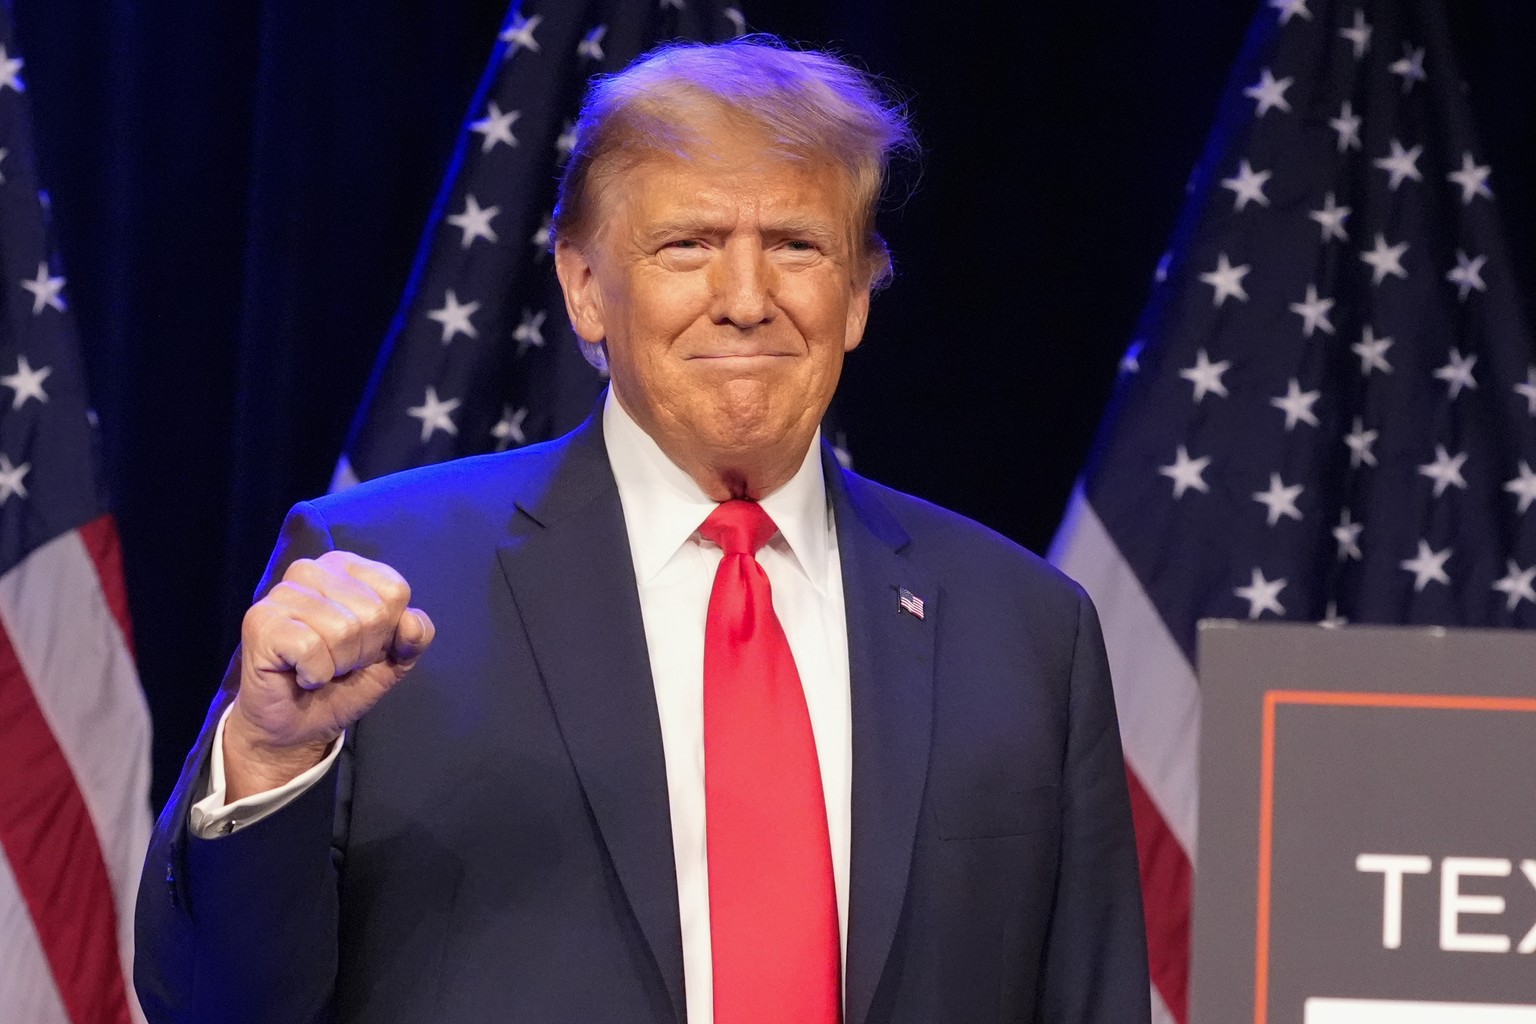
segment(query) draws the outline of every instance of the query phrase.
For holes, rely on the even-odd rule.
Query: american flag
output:
[[[1478,146],[1438,0],[1268,0],[1260,8],[1223,100],[1169,252],[1162,260],[1093,453],[1053,547],[1052,559],[1090,591],[1105,620],[1137,825],[1157,1010],[1163,1020],[1185,1021],[1191,875],[1195,861],[1196,747],[1200,708],[1194,665],[1196,622],[1203,617],[1518,627],[1536,625],[1536,365],[1500,235],[1494,180]]]
[[[126,1024],[143,1019],[128,983],[134,895],[149,835],[150,717],[136,676],[118,540],[99,479],[93,423],[63,275],[49,245],[46,197],[39,192],[25,87],[8,5],[0,6],[0,852],[0,1020],[30,1024]]]
[[[747,27],[741,10],[709,0],[593,0],[561,2],[513,2],[483,77],[421,244],[401,307],[386,339],[332,483],[332,489],[410,467],[542,441],[572,428],[589,413],[604,381],[582,356],[568,324],[549,252],[549,221],[561,167],[574,142],[573,125],[589,77],[616,71],[660,41],[681,38],[715,41],[741,35]]]

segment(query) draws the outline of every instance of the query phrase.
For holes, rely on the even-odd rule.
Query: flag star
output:
[[[1477,385],[1472,372],[1478,357],[1475,353],[1464,358],[1456,348],[1451,348],[1448,363],[1432,372],[1434,377],[1446,382],[1449,387],[1449,398],[1454,400],[1463,388],[1476,391]]]
[[[577,134],[574,121],[567,120],[562,131],[556,140],[556,147],[559,160],[563,163],[572,154],[577,142]]]
[[[471,318],[481,305],[479,301],[460,303],[453,288],[446,291],[444,306],[426,313],[427,317],[442,325],[442,344],[448,344],[459,334],[464,334],[471,338],[478,338],[478,330],[472,322]]]
[[[1279,11],[1279,22],[1282,26],[1287,24],[1292,17],[1299,15],[1305,20],[1312,20],[1312,15],[1307,6],[1308,0],[1269,0],[1268,7]]]
[[[1449,547],[1438,552],[1433,551],[1425,540],[1419,540],[1416,558],[1402,560],[1399,567],[1415,575],[1414,591],[1422,592],[1431,581],[1449,585],[1450,580],[1444,569],[1445,562],[1451,557],[1453,550]]]
[[[499,36],[500,40],[508,44],[506,55],[509,57],[520,49],[526,49],[535,53],[541,50],[534,34],[542,19],[542,15],[537,14],[526,18],[519,13],[514,13],[510,23]]]
[[[1353,26],[1340,29],[1337,34],[1351,43],[1355,60],[1361,59],[1368,50],[1373,29],[1365,20],[1363,12],[1357,9],[1355,12]]]
[[[4,160],[9,156],[9,149],[4,147],[0,147],[0,164],[3,164]],[[0,184],[4,184],[7,180],[2,170],[0,172]]]
[[[512,444],[525,445],[527,441],[523,428],[523,423],[529,413],[527,408],[513,409],[512,405],[504,405],[502,418],[492,427],[491,436],[498,441],[497,450],[504,450]]]
[[[1282,516],[1301,521],[1303,517],[1295,502],[1304,490],[1303,484],[1284,485],[1278,473],[1271,473],[1268,490],[1253,493],[1253,499],[1267,507],[1267,524],[1273,528]]]
[[[1453,486],[1463,490],[1467,489],[1467,483],[1462,474],[1461,470],[1468,457],[1464,451],[1452,457],[1443,445],[1436,444],[1436,457],[1432,462],[1418,466],[1418,473],[1434,480],[1433,496],[1439,499],[1448,487]]]
[[[1476,165],[1470,152],[1464,152],[1460,169],[1447,174],[1446,178],[1459,186],[1462,190],[1462,201],[1464,205],[1469,205],[1475,197],[1480,195],[1491,200],[1493,195],[1487,183],[1492,168],[1488,165]]]
[[[1225,360],[1215,363],[1211,363],[1205,349],[1197,351],[1197,361],[1194,366],[1179,371],[1179,375],[1194,385],[1194,400],[1197,404],[1210,392],[1222,397],[1227,397],[1228,392],[1221,378],[1231,367],[1230,361]]]
[[[577,52],[578,56],[586,57],[601,62],[605,56],[602,45],[607,29],[606,24],[599,24],[585,35],[578,45]]]
[[[1338,613],[1336,602],[1330,601],[1326,608],[1325,617],[1318,623],[1321,627],[1329,629],[1337,629],[1347,625],[1349,620]]]
[[[12,409],[18,409],[29,399],[35,399],[42,403],[47,403],[48,397],[42,386],[43,381],[53,372],[51,367],[40,367],[34,370],[30,365],[25,355],[19,355],[17,371],[10,375],[0,376],[0,383],[14,390]]]
[[[1536,581],[1536,563],[1522,571],[1513,559],[1508,559],[1507,564],[1507,575],[1491,584],[1493,589],[1505,594],[1508,597],[1506,611],[1513,611],[1523,599],[1536,603],[1536,589],[1533,589],[1533,581]]]
[[[1283,578],[1271,581],[1266,579],[1260,569],[1253,568],[1250,585],[1234,588],[1234,595],[1249,603],[1248,618],[1257,620],[1263,612],[1268,611],[1278,615],[1285,615],[1285,609],[1278,599],[1279,594],[1287,584],[1287,580]]]
[[[1259,82],[1244,89],[1244,94],[1257,102],[1256,117],[1261,118],[1272,108],[1278,108],[1284,112],[1290,112],[1291,108],[1285,97],[1285,91],[1294,83],[1294,78],[1290,77],[1278,80],[1274,78],[1269,68],[1263,68]]]
[[[1220,253],[1218,259],[1218,264],[1215,270],[1200,274],[1198,279],[1214,288],[1213,305],[1220,307],[1228,297],[1232,297],[1244,302],[1248,301],[1248,295],[1242,284],[1242,280],[1251,270],[1251,265],[1231,266],[1225,253]]]
[[[1308,216],[1321,226],[1321,242],[1325,243],[1335,237],[1342,241],[1349,241],[1348,236],[1343,226],[1343,221],[1352,213],[1349,206],[1337,207],[1334,192],[1328,192],[1325,197],[1325,202],[1322,209],[1310,211]]]
[[[552,237],[552,214],[546,214],[543,219],[539,228],[530,238],[530,242],[541,257],[549,249]]]
[[[746,24],[745,17],[742,11],[735,7],[726,7],[722,13],[732,23],[735,36],[740,36],[744,34],[746,30]]]
[[[446,217],[447,222],[459,228],[463,234],[461,244],[462,248],[468,249],[476,239],[482,238],[494,243],[500,240],[491,226],[491,220],[501,212],[499,205],[481,209],[474,195],[467,195],[463,212]]]
[[[1362,418],[1355,417],[1351,433],[1345,435],[1344,440],[1351,452],[1350,460],[1351,468],[1359,468],[1362,464],[1374,467],[1378,464],[1372,449],[1379,436],[1379,430],[1365,430]]]
[[[1392,368],[1385,358],[1385,352],[1395,343],[1392,338],[1375,338],[1371,325],[1366,325],[1363,330],[1362,340],[1351,345],[1351,349],[1361,359],[1361,374],[1368,377],[1372,370],[1379,370],[1384,373],[1392,373]]]
[[[1256,202],[1263,206],[1269,206],[1269,201],[1263,191],[1265,184],[1272,175],[1270,171],[1255,172],[1247,159],[1241,159],[1238,174],[1234,177],[1222,179],[1221,186],[1234,191],[1234,210],[1242,211],[1250,200]]]
[[[50,276],[46,262],[40,262],[35,279],[23,279],[19,286],[33,295],[32,315],[39,315],[45,307],[50,307],[58,311],[65,311],[66,305],[60,293],[66,282],[64,277],[56,277]]]
[[[1174,499],[1181,499],[1187,490],[1193,489],[1203,493],[1209,493],[1209,487],[1202,475],[1211,462],[1211,457],[1190,458],[1185,447],[1181,444],[1177,449],[1174,464],[1159,467],[1159,474],[1170,478],[1174,483]]]
[[[1131,344],[1124,354],[1119,364],[1120,372],[1137,373],[1140,369],[1140,355],[1144,347],[1144,340],[1136,339]]]
[[[1341,154],[1352,148],[1360,149],[1362,145],[1360,135],[1362,120],[1360,116],[1353,113],[1350,101],[1345,100],[1342,104],[1339,116],[1328,121],[1329,125],[1338,134],[1337,149]]]
[[[10,57],[5,46],[0,44],[0,91],[9,88],[19,93],[24,92],[26,88],[18,75],[25,63],[22,59]]]
[[[1483,255],[1469,258],[1463,250],[1457,250],[1456,256],[1457,266],[1448,271],[1445,276],[1446,280],[1458,286],[1458,300],[1464,302],[1472,290],[1486,292],[1487,288],[1481,276],[1481,270],[1486,263],[1487,257]]]
[[[1406,279],[1408,275],[1401,262],[1410,244],[1406,242],[1401,242],[1394,246],[1388,246],[1382,233],[1377,232],[1374,247],[1370,250],[1359,254],[1360,260],[1372,266],[1372,283],[1379,286],[1386,276],[1390,275]]]
[[[1363,557],[1358,541],[1364,529],[1363,524],[1351,521],[1351,512],[1347,508],[1342,510],[1339,525],[1332,529],[1332,534],[1338,545],[1338,557],[1340,561],[1351,560],[1360,561]]]
[[[1290,303],[1288,308],[1303,318],[1303,330],[1306,337],[1310,338],[1316,329],[1321,329],[1325,334],[1333,335],[1336,331],[1327,316],[1336,302],[1333,298],[1323,299],[1318,297],[1314,284],[1308,284],[1305,301]]]
[[[1159,284],[1164,283],[1167,279],[1172,260],[1173,255],[1171,251],[1165,251],[1160,258],[1154,272],[1154,281]]]
[[[24,499],[29,495],[22,480],[30,470],[30,463],[24,463],[14,467],[6,455],[0,454],[0,506],[13,496]],[[4,48],[0,48],[2,54]]]
[[[543,347],[544,341],[542,330],[547,314],[543,309],[536,313],[524,308],[521,321],[513,333],[513,338],[519,343],[518,350],[519,355],[523,354],[528,347]]]
[[[1528,414],[1536,418],[1536,366],[1529,367],[1526,381],[1513,385],[1512,390],[1526,399],[1528,404]]]
[[[427,386],[423,404],[408,408],[407,414],[420,420],[422,424],[420,441],[424,443],[439,429],[455,437],[458,432],[450,414],[462,403],[458,398],[439,400],[434,387]]]
[[[1504,484],[1503,489],[1517,497],[1518,501],[1517,513],[1524,514],[1536,498],[1536,472],[1533,472],[1525,460],[1519,460],[1519,475]]]
[[[469,129],[482,135],[481,152],[488,153],[501,143],[516,148],[518,141],[511,129],[513,124],[521,117],[521,111],[514,110],[503,113],[495,101],[490,101],[487,106],[487,112],[485,117],[470,124]]]
[[[1403,78],[1402,90],[1405,94],[1410,91],[1415,82],[1423,82],[1427,80],[1423,64],[1425,57],[1425,47],[1415,49],[1404,43],[1404,56],[1389,66],[1390,72]]]
[[[1423,145],[1416,145],[1410,150],[1404,150],[1399,140],[1395,138],[1390,141],[1391,152],[1389,156],[1373,160],[1374,166],[1387,171],[1390,175],[1389,188],[1393,191],[1397,190],[1405,178],[1410,178],[1415,181],[1422,182],[1422,175],[1415,163],[1423,151]]]
[[[1314,427],[1319,426],[1319,422],[1312,408],[1321,397],[1321,390],[1302,392],[1297,378],[1290,378],[1286,395],[1270,399],[1270,404],[1286,414],[1285,430],[1290,433],[1298,422],[1304,422]]]

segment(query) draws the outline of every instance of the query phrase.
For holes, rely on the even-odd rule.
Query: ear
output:
[[[556,273],[564,295],[568,316],[575,332],[583,341],[594,344],[602,342],[607,338],[603,320],[601,296],[591,262],[577,246],[563,239],[558,239],[555,248]]]
[[[871,299],[871,288],[867,284],[862,286],[856,283],[853,287],[853,291],[847,313],[845,331],[844,352],[850,352],[860,344],[867,322]]]

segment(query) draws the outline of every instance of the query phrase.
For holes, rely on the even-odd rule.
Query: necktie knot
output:
[[[701,536],[721,547],[727,555],[734,554],[754,555],[777,531],[777,526],[757,502],[739,499],[734,499],[718,505],[699,528]]]

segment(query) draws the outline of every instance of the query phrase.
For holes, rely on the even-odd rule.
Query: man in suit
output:
[[[542,446],[404,473],[293,509],[243,630],[242,645],[156,832],[139,897],[136,984],[151,1022],[655,1021],[730,1024],[978,1021],[1125,1024],[1146,1022],[1148,994],[1136,861],[1112,696],[1096,617],[1084,593],[1030,554],[974,523],[841,470],[817,428],[890,262],[872,220],[888,157],[911,133],[866,75],[826,55],[742,40],[658,50],[589,93],[555,217],[557,268],[573,327],[613,380],[600,409],[574,434]]]

